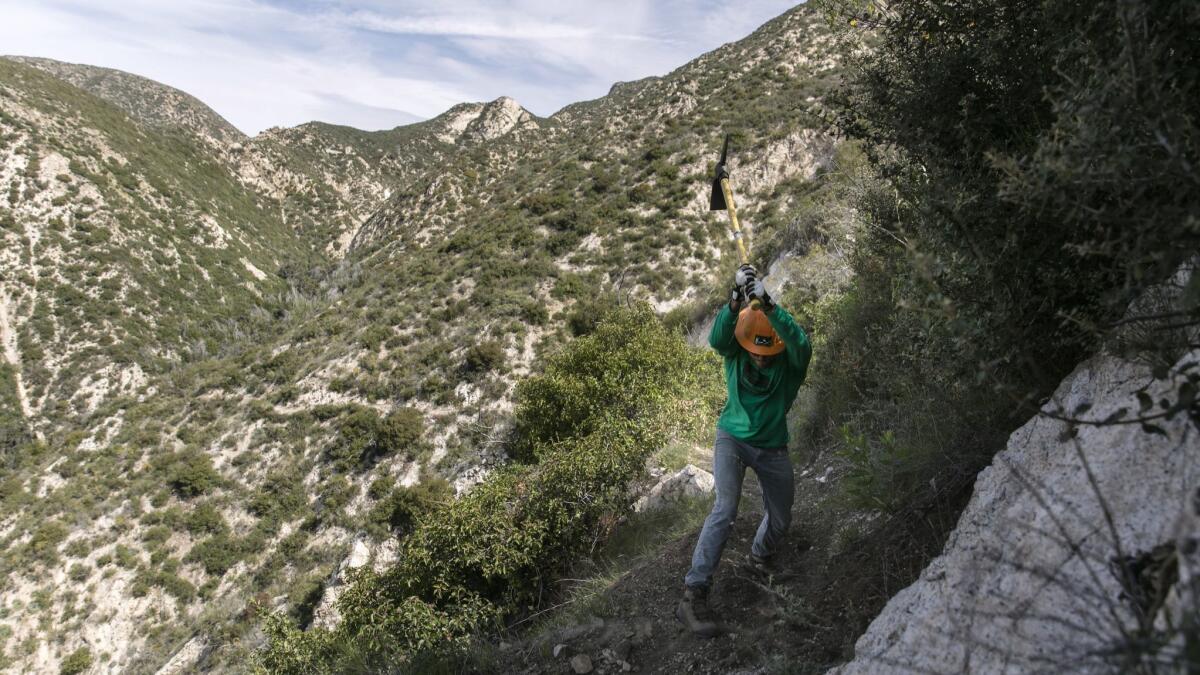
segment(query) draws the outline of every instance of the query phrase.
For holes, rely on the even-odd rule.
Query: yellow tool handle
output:
[[[749,260],[743,236],[738,219],[736,207],[728,178],[721,178],[720,183],[729,216],[731,221],[731,226],[734,232],[737,245],[739,251],[740,259],[743,264],[748,263]],[[751,309],[759,309],[761,304],[758,299],[753,299],[750,303]]]
[[[730,187],[728,178],[721,178],[720,183],[734,233],[740,256],[741,263],[748,263],[748,254],[744,244],[742,231],[741,231],[732,191]]]

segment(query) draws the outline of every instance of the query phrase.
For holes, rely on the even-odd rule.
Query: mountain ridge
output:
[[[185,92],[142,76],[111,68],[64,62],[47,58],[10,55],[0,57],[37,68],[112,103],[135,118],[153,126],[181,128],[216,146],[227,145],[248,138],[245,134],[197,98]]]

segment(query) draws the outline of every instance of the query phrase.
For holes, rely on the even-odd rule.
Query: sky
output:
[[[580,2],[565,0],[285,0],[0,0],[0,54],[35,56],[120,69],[179,88],[203,101],[249,135],[272,126],[291,126],[315,120],[374,130],[434,117],[457,103],[511,97],[535,114],[546,117],[570,103],[604,96],[614,83],[664,74],[725,43],[738,40],[797,3],[793,0],[692,0],[616,0]]]

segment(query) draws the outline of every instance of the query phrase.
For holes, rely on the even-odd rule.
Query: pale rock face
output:
[[[941,554],[923,572],[919,580],[895,596],[855,645],[856,660],[830,672],[842,675],[885,672],[955,673],[1128,672],[1131,665],[1119,662],[1139,626],[1114,571],[1114,557],[1142,555],[1161,545],[1178,547],[1182,582],[1174,585],[1163,612],[1196,617],[1196,554],[1200,515],[1200,438],[1185,414],[1157,422],[1166,432],[1165,437],[1143,432],[1138,424],[1080,427],[1074,440],[1062,437],[1067,424],[1040,414],[1014,433],[992,465],[978,476],[973,497]],[[1065,380],[1044,411],[1076,411],[1085,402],[1092,407],[1078,416],[1101,421],[1118,408],[1139,409],[1134,393],[1143,387],[1156,400],[1173,388],[1170,382],[1154,380],[1145,367],[1102,354],[1087,361]],[[1179,361],[1177,368],[1200,357],[1197,349]],[[1155,656],[1169,660],[1170,644]]]
[[[355,539],[350,552],[340,565],[331,582],[327,585],[320,601],[313,613],[312,627],[330,629],[334,628],[341,622],[341,615],[336,606],[336,602],[345,589],[345,582],[344,578],[347,571],[361,567],[370,560],[370,550],[366,542],[361,539]]]
[[[439,140],[446,143],[454,143],[466,129],[479,115],[483,108],[482,104],[464,104],[444,114],[444,129],[436,135]]]
[[[350,552],[342,561],[332,579],[327,585],[320,601],[314,611],[312,626],[316,628],[333,629],[341,622],[341,615],[336,606],[337,601],[346,588],[346,573],[350,570],[357,569],[369,564],[375,572],[380,572],[395,564],[399,557],[399,542],[395,539],[388,539],[373,547],[363,538],[356,538],[353,543]]]
[[[715,481],[711,473],[689,463],[683,469],[669,476],[665,476],[634,504],[634,511],[639,513],[663,508],[671,502],[682,498],[710,494],[715,490]]]
[[[177,675],[185,672],[196,664],[208,648],[208,642],[202,637],[195,637],[190,640],[164,665],[157,671],[155,675]]]
[[[463,130],[463,138],[479,141],[488,141],[504,135],[516,129],[531,126],[537,126],[531,114],[525,110],[514,100],[508,97],[502,97],[484,106],[480,114]]]

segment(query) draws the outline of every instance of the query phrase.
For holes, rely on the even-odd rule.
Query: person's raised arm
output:
[[[742,306],[746,302],[745,287],[756,279],[757,273],[754,267],[748,264],[742,264],[735,274],[735,282],[731,295],[729,303],[721,308],[713,324],[709,337],[709,343],[712,348],[724,357],[732,356],[740,346],[736,344],[735,331],[738,316]]]
[[[767,315],[769,321],[774,329],[786,346],[785,354],[791,367],[800,373],[802,381],[806,376],[808,366],[812,356],[811,343],[805,331],[797,324],[792,316],[781,307],[776,305]]]
[[[800,374],[802,380],[806,377],[808,365],[811,359],[811,343],[805,331],[796,323],[791,315],[772,301],[761,280],[757,280],[751,283],[747,292],[750,298],[757,299],[762,305],[763,310],[779,338],[786,345],[785,354],[790,366]]]

